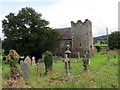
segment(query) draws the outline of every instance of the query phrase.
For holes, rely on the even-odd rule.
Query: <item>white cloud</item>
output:
[[[117,8],[118,2],[119,1],[111,0],[75,0],[77,1],[73,0],[65,0],[57,4],[52,6],[47,10],[43,13],[44,18],[45,18],[50,21],[50,26],[54,27],[55,28],[64,27],[62,28],[66,27],[70,27],[70,21],[75,21],[80,20],[85,21],[83,20],[88,19],[92,21],[93,25],[93,35],[96,36],[100,35],[101,34],[106,34],[105,30],[107,26],[109,29],[109,34],[111,31],[115,31],[112,29],[117,29],[116,26],[117,28],[118,12]]]
[[[37,2],[47,2],[45,3],[50,2],[54,2],[63,1],[61,0],[0,0],[0,2],[34,2],[32,3]]]
[[[47,6],[45,5],[35,5],[35,4],[30,6],[30,7],[33,7],[37,12],[42,13],[44,19],[50,21],[50,26],[54,28],[60,28],[69,27],[71,26],[70,23],[72,21],[76,22],[78,20],[82,20],[84,22],[85,19],[88,19],[92,21],[93,29],[93,34],[94,36],[98,36],[106,34],[106,27],[108,27],[110,33],[115,30],[117,29],[118,24],[118,0],[51,0],[51,2],[55,2],[56,3]],[[2,17],[9,14],[9,12],[15,12],[15,14],[19,10],[25,6],[23,5],[19,6],[21,7],[16,7],[13,9],[8,10],[8,11],[2,7],[0,7],[4,9],[1,9],[0,13],[3,13],[1,14],[0,15],[0,20],[4,18]],[[44,2],[50,2],[50,0],[16,0],[0,0],[3,1],[9,1],[24,2],[28,1],[33,2],[39,2],[37,3]],[[29,5],[29,3],[26,3],[26,6],[29,6]]]
[[[0,2],[30,2],[32,0],[0,0]]]

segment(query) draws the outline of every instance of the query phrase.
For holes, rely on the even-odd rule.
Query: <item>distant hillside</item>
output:
[[[107,35],[103,35],[103,36],[94,37],[93,40],[95,41],[106,40],[107,40]]]
[[[103,36],[94,37],[93,39],[94,43],[93,41],[94,46],[107,47],[107,35],[103,35]]]

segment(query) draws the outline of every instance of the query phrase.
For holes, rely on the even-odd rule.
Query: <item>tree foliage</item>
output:
[[[109,48],[112,49],[120,49],[120,31],[114,31],[116,32],[112,32],[109,36]]]
[[[60,33],[56,31],[49,27],[48,28],[49,22],[44,19],[40,18],[43,16],[37,12],[32,8],[26,7],[27,8],[22,8],[17,15],[15,13],[11,13],[5,17],[7,18],[3,20],[2,19],[2,24],[3,30],[2,30],[6,39],[4,39],[3,46],[4,50],[5,48],[5,53],[7,53],[10,51],[8,50],[14,49],[21,55],[27,55],[36,56],[36,58],[37,58],[41,57],[42,53],[48,50],[52,52],[53,51],[58,47],[61,39],[60,34]]]

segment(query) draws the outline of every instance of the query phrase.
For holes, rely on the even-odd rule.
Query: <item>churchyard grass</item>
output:
[[[117,88],[118,86],[118,77],[117,79],[118,71],[118,54],[115,59],[114,56],[116,53],[116,51],[110,51],[110,61],[107,61],[105,60],[107,55],[105,53],[107,52],[103,49],[102,51],[98,53],[95,49],[95,56],[91,58],[90,57],[91,63],[89,67],[89,71],[84,71],[84,69],[82,66],[83,64],[82,59],[71,58],[71,69],[68,71],[75,77],[73,78],[66,78],[64,77],[65,71],[64,65],[65,65],[61,58],[61,60],[58,60],[60,61],[54,60],[53,65],[53,71],[47,75],[45,75],[44,63],[40,63],[43,65],[40,71],[41,75],[37,75],[37,70],[35,65],[30,68],[30,74],[29,79],[25,81],[27,86],[27,87],[32,88]],[[5,85],[6,82],[9,78],[9,65],[3,62],[3,81],[3,88],[7,87]],[[76,60],[78,62],[73,62]]]

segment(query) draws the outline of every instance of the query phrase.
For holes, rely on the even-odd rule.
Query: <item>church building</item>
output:
[[[78,22],[76,23],[72,21],[71,22],[71,27],[66,28],[62,28],[54,29],[60,32],[62,37],[62,40],[58,50],[54,53],[58,56],[64,56],[64,53],[67,45],[70,45],[71,55],[71,57],[83,57],[83,56],[87,51],[89,55],[89,57],[92,57],[94,53],[93,52],[93,42],[92,27],[92,22],[90,20],[86,19],[85,20],[83,23],[81,20],[76,21]]]

